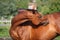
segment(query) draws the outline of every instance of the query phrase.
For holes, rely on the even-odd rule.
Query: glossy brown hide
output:
[[[32,40],[53,40],[54,37],[58,34],[60,34],[60,12],[55,12],[57,13],[50,14],[45,16],[45,18],[46,16],[49,22],[49,24],[48,24],[44,26],[45,25],[39,26],[39,27],[35,29],[33,27],[34,31],[30,33],[32,33],[31,39],[32,37]]]
[[[46,25],[37,25],[36,27],[34,23],[33,20],[31,20],[32,21],[32,23],[30,23],[30,25],[21,26],[19,25],[21,21],[18,21],[17,22],[15,21],[15,23],[13,22],[13,26],[11,26],[10,34],[13,40],[53,40],[54,37],[57,35],[57,33],[60,34],[60,25],[59,24],[60,24],[60,12],[56,12],[57,13],[50,14],[43,17],[41,19],[44,19],[44,20],[47,19],[49,21],[49,24]],[[37,22],[42,22],[42,20],[40,20],[40,18],[39,18],[39,21],[37,21]],[[38,18],[39,16],[37,16],[35,15],[35,17],[37,17]],[[35,20],[38,20],[38,19],[35,19]],[[31,25],[33,23],[33,25]],[[24,21],[25,22],[25,20]],[[15,24],[15,23],[17,23]],[[30,17],[29,17],[30,18]],[[19,18],[18,18],[19,19]],[[26,19],[27,20],[27,19]],[[30,19],[29,19],[30,20]],[[36,23],[36,22],[35,22]],[[17,24],[17,25],[16,25]],[[14,27],[14,28],[13,28]]]
[[[49,21],[49,24],[46,25],[40,25],[37,27],[36,28],[30,27],[29,31],[30,30],[28,34],[29,34],[29,36],[26,34],[27,36],[26,37],[28,36],[29,37],[30,36],[30,38],[27,38],[27,40],[53,40],[54,37],[57,36],[57,34],[60,34],[60,12],[56,12],[56,13],[50,14],[45,16],[45,19],[47,17],[48,21]],[[23,40],[26,40],[26,39],[23,39]],[[20,32],[19,34],[21,34]],[[19,29],[20,30],[20,29]],[[30,33],[30,34],[29,33]],[[23,37],[22,37],[23,38]]]
[[[38,25],[40,23],[39,18],[42,15],[38,14],[38,12],[34,10],[19,10],[19,14],[16,15],[12,20],[12,22],[11,22],[10,34],[13,40],[28,40],[29,39],[30,40],[30,33],[31,33],[30,31],[31,31],[32,28],[32,26],[31,26],[32,24],[30,22],[32,22],[33,23],[33,26],[35,24],[35,25]],[[26,26],[20,26],[20,24],[21,24],[27,21],[30,21],[28,24],[30,24],[30,25],[26,25]],[[26,33],[24,36],[24,33]],[[29,38],[28,38],[28,35],[29,35]],[[38,18],[37,18],[38,17]],[[27,33],[26,32],[27,32]],[[26,36],[27,36],[27,37]],[[26,38],[25,37],[26,37]]]
[[[30,9],[26,10],[22,9],[24,10],[20,10],[19,13],[20,14],[18,14],[13,18],[11,24],[12,22],[12,25],[17,22],[21,22],[19,24],[23,23],[24,22],[29,20],[32,21],[33,24],[37,25],[41,22],[37,22],[39,21],[39,18],[36,18],[42,16],[35,10],[28,10]],[[38,20],[35,20],[36,19]],[[23,22],[23,20],[24,20],[24,21]]]

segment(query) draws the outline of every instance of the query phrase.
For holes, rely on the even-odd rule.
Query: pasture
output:
[[[9,26],[0,26],[0,37],[9,37]]]
[[[10,24],[8,23],[6,24],[3,22],[4,23],[0,22],[0,38],[3,37],[9,37],[9,32]]]

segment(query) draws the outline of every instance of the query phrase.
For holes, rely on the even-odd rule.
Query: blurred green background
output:
[[[27,9],[28,7],[29,0],[0,0],[0,37],[9,37],[9,30],[11,23],[10,25],[11,19],[14,18],[12,17],[16,15],[19,8],[23,8]],[[37,10],[43,14],[49,14],[53,12],[59,12],[60,10],[60,0],[36,0],[36,1],[38,8]],[[60,36],[59,36],[54,39],[59,40],[60,40]],[[8,22],[5,22],[6,21]]]

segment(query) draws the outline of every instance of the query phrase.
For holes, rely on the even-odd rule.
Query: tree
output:
[[[60,10],[60,0],[37,0],[38,8],[39,11],[44,14],[48,14],[54,12],[59,12]]]
[[[19,8],[26,8],[27,10],[28,6],[29,0],[0,0],[0,17],[3,16],[7,17],[10,16],[16,15]],[[53,12],[57,12],[60,11],[60,0],[35,0],[38,2],[36,2],[38,6],[38,11],[44,14],[48,14]]]

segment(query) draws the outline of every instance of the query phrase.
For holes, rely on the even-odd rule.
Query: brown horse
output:
[[[32,28],[34,29],[30,32],[32,33],[31,40],[53,40],[54,37],[58,35],[56,34],[60,34],[60,12],[55,12],[57,13],[50,14],[45,16],[45,18],[46,16],[49,22],[47,25],[38,26],[38,28]]]
[[[34,25],[32,26],[26,27],[22,27],[22,29],[19,29],[18,33],[19,31],[18,35],[22,35],[20,36],[22,39],[20,40],[54,40],[52,39],[58,35],[56,34],[60,34],[60,12],[55,12],[57,13],[53,13],[45,16],[45,18],[46,16],[49,22],[47,25],[40,25],[40,24],[35,27]],[[28,28],[28,29],[27,30],[27,28]],[[21,31],[23,32],[20,32]],[[22,33],[23,33],[24,34],[22,34]]]
[[[40,19],[39,19],[41,15],[36,10],[29,10],[29,9],[26,9],[26,10],[24,9],[19,10],[19,14],[16,15],[12,20],[12,22],[11,22],[10,34],[13,40],[29,40],[30,39],[30,32],[31,32],[32,27],[34,25],[35,28],[35,25],[38,25],[41,22],[39,21]],[[38,18],[37,18],[38,17]],[[41,20],[42,21],[42,20]],[[27,36],[27,37],[26,36]],[[26,37],[26,38],[25,38]]]
[[[60,24],[59,20],[60,21],[60,12],[56,12],[56,13],[50,14],[45,16],[40,19],[39,17],[41,16],[39,14],[34,14],[31,16],[31,15],[29,16],[28,14],[27,16],[26,19],[23,16],[26,16],[22,14],[23,15],[22,17],[23,17],[23,19],[22,18],[20,18],[21,17],[19,13],[17,16],[14,17],[12,21],[12,25],[10,30],[10,34],[13,40],[53,40],[54,37],[58,34],[60,34],[60,25],[59,24]],[[47,25],[41,25],[39,23],[43,21],[41,19],[44,19],[44,20],[47,19],[49,23]],[[32,14],[32,12],[31,11],[23,11],[24,14],[25,12],[31,13]],[[33,18],[32,16],[34,16]],[[34,17],[36,17],[34,18]],[[33,20],[33,19],[35,19]],[[31,22],[31,21],[33,21]],[[34,12],[33,13],[34,13]],[[18,15],[19,15],[19,16]],[[20,16],[20,17],[19,16]],[[37,19],[36,19],[37,18]],[[21,19],[22,19],[22,20]],[[36,21],[35,20],[36,20]],[[35,21],[35,22],[34,22]]]

